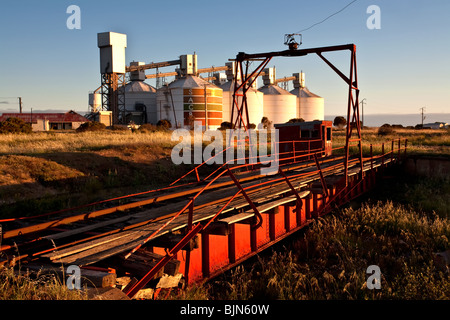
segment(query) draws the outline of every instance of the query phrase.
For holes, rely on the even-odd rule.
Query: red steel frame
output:
[[[344,167],[345,165],[345,184],[347,184],[349,153],[350,142],[358,142],[360,167],[362,176],[363,161],[361,143],[361,127],[359,111],[359,92],[357,76],[356,51],[356,46],[352,44],[324,47],[296,50],[289,50],[274,52],[251,54],[247,54],[243,52],[238,53],[235,60],[235,70],[240,70],[241,78],[240,82],[236,76],[233,97],[233,104],[231,116],[231,122],[238,128],[248,129],[250,124],[246,94],[254,82],[273,57],[297,57],[315,53],[348,84],[349,88],[348,95],[347,124]],[[322,55],[326,52],[333,52],[349,50],[351,54],[350,65],[350,73],[348,77]],[[261,61],[254,71],[249,74],[249,67],[251,61]],[[357,137],[352,139],[352,130],[356,128]],[[237,99],[238,96],[242,96],[240,106]],[[238,92],[242,90],[242,93]]]

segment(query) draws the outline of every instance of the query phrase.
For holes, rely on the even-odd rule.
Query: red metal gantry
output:
[[[231,116],[231,122],[238,128],[248,129],[250,125],[250,119],[248,113],[248,108],[246,95],[251,86],[273,57],[297,57],[304,56],[315,53],[348,84],[349,88],[348,95],[347,122],[345,153],[345,184],[347,184],[347,179],[349,155],[349,147],[351,142],[356,142],[359,149],[359,157],[361,172],[363,172],[363,161],[361,143],[361,127],[359,111],[359,93],[357,73],[356,52],[356,46],[352,44],[314,48],[296,50],[295,46],[288,50],[253,54],[248,54],[241,52],[236,56],[235,63],[235,70],[240,70],[241,80],[235,77],[235,81],[233,97],[233,104]],[[348,77],[322,55],[327,52],[345,51],[350,50],[350,71]],[[260,64],[249,74],[250,63],[254,61],[260,61]],[[352,138],[352,130],[356,128],[357,138]],[[239,103],[238,98],[239,96],[243,97]]]

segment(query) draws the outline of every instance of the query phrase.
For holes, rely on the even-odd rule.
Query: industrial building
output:
[[[445,129],[449,127],[449,124],[444,122],[437,122],[433,123],[423,124],[423,128],[426,129]]]
[[[89,121],[88,119],[75,112],[71,110],[65,113],[3,113],[0,117],[0,121],[3,121],[7,119],[12,117],[21,119],[28,123],[31,123],[33,131],[65,130],[71,130],[76,129],[82,124]]]
[[[125,124],[142,124],[147,123],[156,124],[161,120],[168,120],[173,128],[193,128],[194,122],[201,123],[202,129],[214,129],[220,127],[221,123],[231,121],[233,103],[234,79],[239,80],[240,71],[235,69],[235,62],[227,62],[224,66],[199,69],[196,54],[180,55],[179,59],[147,64],[143,62],[132,62],[127,67],[125,63],[125,49],[127,45],[126,35],[112,32],[98,33],[98,44],[100,55],[101,86],[89,94],[90,118],[108,125],[120,123]],[[306,121],[324,120],[324,99],[308,90],[305,85],[305,73],[294,73],[292,77],[277,79],[275,68],[267,68],[261,73],[263,86],[257,89],[257,78],[246,94],[250,122],[257,127],[263,117],[267,117],[273,124],[286,122],[294,118],[302,118]],[[292,80],[295,89],[289,92],[277,85]],[[177,66],[174,72],[160,73],[159,68]],[[162,85],[160,80],[170,76],[176,76],[172,82]],[[157,79],[156,87],[146,84],[145,79]],[[156,69],[156,74],[145,74],[145,70]],[[238,94],[235,99],[240,103]],[[208,76],[202,77],[206,72]]]

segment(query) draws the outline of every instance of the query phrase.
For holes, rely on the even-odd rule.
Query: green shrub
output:
[[[384,136],[394,134],[395,132],[394,128],[392,126],[388,125],[384,124],[386,125],[381,126],[378,130],[378,135],[380,136]]]
[[[347,120],[342,116],[338,116],[334,118],[333,124],[334,126],[342,129],[347,123]]]
[[[10,117],[0,123],[0,133],[31,133],[32,131],[32,127],[30,123],[26,123],[24,120],[18,118],[12,117]]]

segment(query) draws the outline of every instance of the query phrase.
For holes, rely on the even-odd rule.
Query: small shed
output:
[[[65,113],[32,113],[34,112],[26,113],[3,113],[0,117],[0,121],[3,121],[7,119],[12,117],[21,119],[28,123],[31,123],[33,131],[65,130],[71,130],[76,129],[82,124],[89,121],[88,119],[72,110],[71,110]]]

